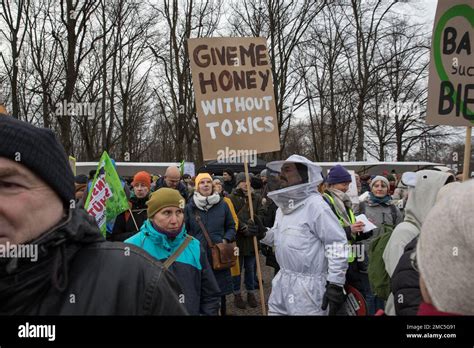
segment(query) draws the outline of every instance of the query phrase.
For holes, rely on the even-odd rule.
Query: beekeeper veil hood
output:
[[[304,204],[304,202],[311,194],[317,194],[317,187],[323,180],[321,167],[304,157],[299,155],[293,155],[283,161],[276,161],[267,163],[267,167],[272,171],[281,172],[282,166],[286,163],[295,163],[298,171],[303,180],[303,183],[296,185],[287,187],[268,193],[268,197],[274,201],[277,206],[281,209],[284,214],[288,214]]]

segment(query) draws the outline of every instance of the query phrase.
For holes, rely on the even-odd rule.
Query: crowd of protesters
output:
[[[95,221],[84,209],[84,203],[92,185],[93,173],[74,177],[62,147],[52,132],[3,115],[0,119],[0,245],[38,245],[38,258],[1,257],[0,262],[0,313],[26,315],[38,314],[101,315],[227,315],[226,296],[233,295],[235,308],[259,307],[256,259],[262,252],[268,265],[275,269],[268,309],[270,315],[344,315],[348,291],[361,293],[368,315],[428,315],[443,314],[474,315],[473,277],[474,231],[470,210],[474,197],[474,180],[460,183],[452,172],[438,168],[409,173],[352,174],[342,165],[336,165],[324,175],[321,167],[302,156],[294,155],[285,160],[272,162],[260,173],[250,176],[227,169],[220,175],[201,173],[193,177],[172,166],[160,177],[141,171],[134,175],[130,184],[121,179],[130,208],[107,223],[106,238],[102,236]],[[214,269],[212,257],[212,245],[237,242],[238,262],[232,268]],[[376,226],[368,229],[364,220]],[[254,247],[254,237],[258,242],[258,252]],[[71,302],[71,294],[79,300]]]

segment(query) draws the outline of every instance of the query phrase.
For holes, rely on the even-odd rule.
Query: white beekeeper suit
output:
[[[343,251],[347,249],[347,238],[337,219],[328,205],[317,191],[317,185],[322,182],[321,168],[304,157],[297,155],[292,155],[285,161],[268,162],[267,167],[279,173],[284,162],[301,163],[308,167],[308,183],[291,186],[269,193],[268,197],[272,199],[278,207],[274,225],[267,233],[262,242],[275,248],[275,254],[280,270],[272,282],[272,289],[268,304],[269,308],[269,315],[327,315],[327,310],[321,310],[322,301],[326,288],[326,281],[343,286],[348,265],[347,256]],[[332,248],[337,248],[339,252],[331,253]]]

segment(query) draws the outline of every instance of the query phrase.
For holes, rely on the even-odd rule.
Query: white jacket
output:
[[[345,284],[345,275],[348,267],[347,256],[344,252],[348,246],[346,235],[329,206],[316,191],[317,184],[322,181],[321,168],[302,156],[292,155],[285,161],[271,162],[267,166],[277,172],[284,162],[297,162],[305,164],[308,168],[309,183],[289,187],[269,193],[269,197],[276,203],[278,207],[274,226],[269,230],[262,242],[275,247],[275,253],[280,269],[272,282],[272,290],[269,300],[269,315],[326,315],[327,311],[321,309],[322,299],[326,289],[326,280],[340,285]],[[340,252],[331,253],[335,249]]]

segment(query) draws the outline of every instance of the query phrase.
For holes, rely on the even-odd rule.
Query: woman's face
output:
[[[213,182],[214,193],[215,192],[220,194],[221,193],[223,188],[222,187],[221,181],[219,179],[215,179]]]
[[[167,207],[162,209],[153,216],[153,221],[159,229],[172,232],[179,232],[183,223],[184,219],[184,212],[182,208],[176,207]]]
[[[385,197],[388,193],[388,188],[384,182],[379,180],[375,182],[372,188],[372,192],[374,195],[374,196],[382,198]]]
[[[206,178],[201,180],[200,181],[198,185],[198,191],[201,195],[206,197],[212,195],[213,191],[213,189],[212,180],[210,179]]]
[[[350,184],[350,182],[345,182],[347,183],[339,183],[330,185],[330,187],[331,187],[340,191],[344,192],[344,193],[348,191]]]

